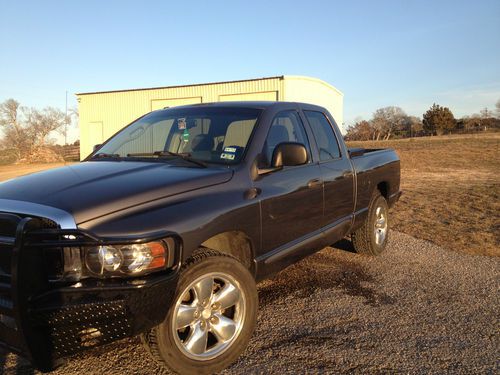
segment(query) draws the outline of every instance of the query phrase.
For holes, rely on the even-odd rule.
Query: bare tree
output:
[[[76,119],[77,124],[78,122],[79,116],[78,109],[77,107],[73,107],[68,109],[68,112],[64,126],[62,126],[56,131],[65,139],[65,143],[67,140],[67,136],[70,129],[73,123],[73,119]]]
[[[0,104],[0,126],[3,130],[4,137],[3,144],[15,150],[18,159],[29,159],[41,149],[48,144],[48,138],[51,133],[60,129],[68,121],[68,117],[61,111],[54,108],[48,107],[40,111],[33,108],[22,107],[19,103],[13,99],[9,99]]]
[[[406,136],[414,137],[415,136],[421,136],[423,133],[423,125],[422,121],[419,117],[413,116],[409,116],[407,119],[408,128],[406,134]]]
[[[372,123],[376,133],[376,140],[384,139],[388,141],[395,131],[401,129],[404,125],[408,118],[407,114],[399,107],[392,106],[381,108],[376,110],[373,116]]]
[[[481,118],[486,119],[493,117],[493,112],[491,111],[486,107],[480,111],[480,114]]]
[[[500,118],[500,98],[496,103],[495,105],[496,109],[496,116],[499,120]]]
[[[346,138],[348,140],[358,141],[362,141],[373,140],[375,132],[371,122],[364,120],[358,120],[355,124],[351,126],[347,129]]]
[[[478,114],[473,114],[471,115],[462,117],[461,121],[463,125],[463,129],[467,132],[471,132],[476,131],[481,129],[482,124],[482,120],[480,115]]]

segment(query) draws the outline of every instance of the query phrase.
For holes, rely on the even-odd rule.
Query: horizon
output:
[[[24,106],[40,108],[49,106],[65,110],[65,97],[68,90],[68,109],[76,106],[76,93],[184,85],[286,75],[303,75],[322,79],[344,93],[344,115],[346,128],[360,118],[368,120],[376,109],[388,106],[400,106],[407,114],[420,117],[434,103],[450,108],[456,118],[477,113],[485,108],[493,110],[500,95],[500,1],[485,1],[474,3],[447,0],[436,3],[428,1],[410,2],[385,1],[380,4],[367,1],[351,3],[318,1],[307,5],[279,1],[270,3],[261,2],[225,4],[144,2],[139,4],[128,1],[88,2],[84,4],[49,2],[2,3],[5,18],[0,26],[0,34],[5,56],[0,61],[0,103],[12,97]],[[76,139],[77,131],[72,131],[68,143]],[[19,28],[20,21],[30,27]]]

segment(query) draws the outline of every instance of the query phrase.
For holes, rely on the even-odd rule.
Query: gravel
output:
[[[343,241],[334,248],[327,248],[279,273],[276,277],[259,284],[260,308],[257,327],[249,346],[237,362],[224,373],[230,374],[267,373],[460,373],[500,373],[500,338],[499,311],[500,264],[498,258],[466,255],[452,252],[401,233],[392,232],[387,250],[381,257],[367,258],[353,253],[349,242]],[[135,338],[116,343],[73,358],[66,365],[59,368],[54,374],[153,374],[162,373]],[[0,353],[0,373],[34,373],[25,362],[12,354]]]

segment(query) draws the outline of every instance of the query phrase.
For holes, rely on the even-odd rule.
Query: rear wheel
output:
[[[379,255],[385,250],[389,234],[389,215],[388,217],[389,208],[386,200],[377,189],[377,191],[372,197],[369,207],[368,215],[362,226],[351,235],[352,241],[355,249],[357,253],[369,255]]]
[[[214,373],[226,368],[237,358],[246,347],[254,329],[258,303],[257,293],[254,279],[247,269],[233,257],[211,251],[205,251],[194,256],[183,268],[177,290],[175,300],[164,322],[143,336],[142,339],[148,350],[158,362],[174,372],[185,374]]]

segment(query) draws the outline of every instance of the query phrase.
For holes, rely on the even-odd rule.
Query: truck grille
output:
[[[11,264],[12,252],[14,244],[17,224],[21,219],[19,216],[11,214],[0,214],[0,323],[10,328],[15,328],[15,324],[12,318],[12,311],[13,305],[11,291]]]
[[[22,225],[21,230],[47,227],[52,228],[58,226],[50,220],[42,219],[28,219],[22,215],[0,212],[0,340],[0,344],[19,354],[29,353],[23,333],[24,329],[19,323],[27,309],[27,298],[31,290],[37,290],[45,287],[43,280],[37,272],[32,269],[44,259],[39,252],[31,252],[27,254],[26,261],[29,270],[20,271],[19,264],[14,264],[13,259],[15,255],[15,247],[18,241],[22,242],[23,234],[17,233],[18,226]],[[28,282],[18,280],[26,274],[31,274]],[[17,269],[17,278],[12,272]]]
[[[17,224],[21,219],[19,216],[10,214],[1,214],[0,219],[0,281],[7,276],[10,276],[11,270],[11,256],[13,244],[7,244],[7,242],[11,242],[15,237]]]

